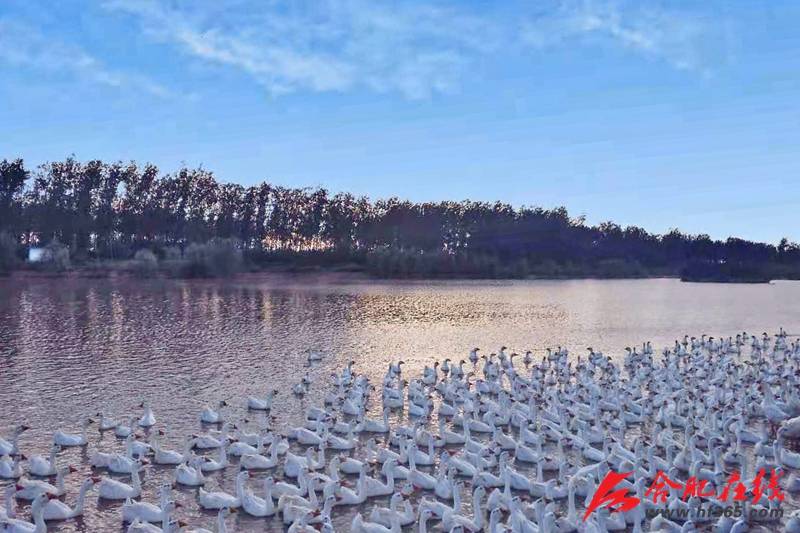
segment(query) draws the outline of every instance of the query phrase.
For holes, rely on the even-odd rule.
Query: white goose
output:
[[[225,469],[229,465],[228,454],[228,445],[227,442],[218,449],[218,457],[216,460],[209,458],[204,458],[200,464],[200,468],[203,473],[220,471]]]
[[[115,479],[105,477],[101,478],[98,488],[98,494],[99,498],[111,500],[126,500],[130,498],[134,499],[139,497],[142,491],[140,475],[139,476],[140,469],[134,469],[131,474],[132,482],[130,485]]]
[[[177,504],[169,502],[161,520],[161,526],[160,527],[152,523],[143,520],[139,518],[134,519],[127,528],[126,533],[172,533],[179,530],[182,533],[185,531],[185,524],[180,521],[175,522],[171,520],[171,514]],[[175,529],[177,526],[179,529]]]
[[[56,456],[61,451],[61,447],[58,445],[53,445],[51,448],[49,458],[47,458],[41,455],[34,455],[29,459],[28,470],[30,474],[43,477],[51,476],[57,474]]]
[[[256,495],[249,489],[242,485],[241,490],[241,494],[238,495],[241,502],[241,508],[248,514],[255,517],[269,517],[274,515],[278,511],[273,502],[272,489],[275,483],[271,476],[263,480],[264,497],[262,498]]]
[[[39,495],[43,493],[55,497],[59,497],[65,494],[64,478],[67,473],[74,473],[78,471],[72,466],[63,467],[58,471],[54,485],[42,480],[20,479],[17,483],[17,490],[15,493],[15,498],[32,501]]]
[[[43,517],[45,521],[65,520],[77,517],[83,515],[84,505],[86,494],[100,479],[96,477],[90,477],[83,482],[79,491],[75,507],[70,507],[63,502],[57,499],[50,499],[45,505],[43,509]]]
[[[473,493],[473,512],[475,516],[471,519],[457,512],[452,511],[446,512],[442,519],[442,524],[445,530],[450,530],[454,527],[459,526],[466,531],[482,531],[485,518],[485,509],[482,505],[482,501],[485,494],[485,489],[479,486],[474,488]]]
[[[264,398],[260,398],[252,396],[248,397],[247,402],[247,408],[252,410],[263,411],[271,411],[275,396],[278,394],[278,390],[271,390]]]
[[[0,518],[0,525],[5,533],[46,533],[47,529],[46,523],[43,517],[43,512],[44,506],[49,497],[45,494],[39,494],[33,501],[31,508],[32,512],[33,523],[24,520],[8,517]]]
[[[175,468],[174,479],[175,483],[187,486],[198,487],[205,484],[205,479],[200,466],[202,459],[196,456],[191,456]]]
[[[98,417],[98,431],[103,432],[115,429],[119,424],[117,420],[107,417],[103,412],[99,412],[95,415]]]
[[[249,470],[265,470],[274,468],[279,464],[278,447],[274,442],[270,447],[269,451],[270,455],[268,457],[258,453],[254,454],[245,454],[241,456],[239,461],[240,467]]]
[[[413,486],[427,490],[434,490],[437,484],[437,479],[432,475],[418,470],[413,456],[409,456],[408,458],[410,465],[408,477]]]
[[[143,428],[150,428],[156,424],[156,418],[151,407],[150,406],[149,402],[145,401],[139,406],[144,409],[142,416],[139,418],[138,425]]]
[[[350,531],[354,533],[400,533],[401,529],[399,515],[396,514],[391,516],[392,527],[388,528],[379,523],[365,521],[362,514],[358,512],[351,523]]]
[[[20,461],[25,459],[25,456],[21,455],[17,455],[12,459],[9,455],[0,456],[0,479],[17,479],[22,476],[23,472]]]
[[[14,496],[16,491],[16,485],[9,485],[5,491],[4,506],[0,510],[0,521],[4,518],[15,518],[16,514],[15,508],[16,504]]]
[[[138,501],[128,498],[122,506],[122,518],[124,523],[131,523],[137,520],[144,522],[161,522],[164,518],[171,501],[171,489],[169,485],[163,485],[160,490],[159,506],[149,502]],[[176,502],[174,507],[181,507]]]
[[[10,437],[6,439],[0,436],[0,455],[16,455],[18,452],[18,448],[17,443],[19,438],[22,433],[31,427],[24,425],[20,425],[14,429]]]
[[[126,438],[134,433],[135,429],[136,417],[131,416],[127,424],[123,423],[119,423],[114,429],[115,436],[122,439]]]
[[[226,523],[226,519],[233,513],[237,513],[237,509],[225,507],[220,509],[217,515],[216,522],[216,531],[212,531],[204,528],[193,528],[189,529],[184,527],[179,531],[182,533],[227,533],[228,531]]]
[[[201,486],[198,492],[198,502],[203,509],[212,510],[217,510],[225,508],[235,509],[241,506],[241,501],[238,496],[244,493],[244,484],[249,475],[248,471],[240,471],[235,480],[235,496],[223,491],[216,491],[212,492],[206,491]]]
[[[209,424],[216,424],[224,422],[223,416],[221,412],[222,408],[223,407],[229,404],[224,400],[219,401],[216,410],[207,404],[200,413],[200,418],[201,422]]]
[[[55,433],[53,437],[53,443],[64,447],[70,447],[85,446],[87,443],[87,436],[86,434],[88,426],[94,421],[90,418],[85,418],[82,424],[82,429],[80,434],[70,434],[60,430]]]
[[[184,448],[182,452],[166,449],[161,446],[160,437],[163,436],[163,432],[159,432],[154,437],[152,444],[153,456],[152,460],[154,464],[163,465],[179,465],[189,456],[192,442],[192,438],[189,436],[185,437],[184,442]]]

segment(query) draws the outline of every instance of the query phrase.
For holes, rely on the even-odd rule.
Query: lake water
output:
[[[540,357],[547,347],[566,346],[577,358],[589,345],[615,358],[624,355],[624,348],[650,340],[657,350],[687,335],[730,336],[742,331],[758,334],[783,328],[791,334],[800,334],[800,283],[782,282],[760,285],[691,284],[669,279],[609,281],[483,281],[318,283],[302,278],[210,282],[94,280],[78,279],[0,280],[0,433],[6,435],[11,427],[23,422],[33,427],[20,441],[24,453],[46,452],[54,429],[78,429],[82,416],[102,411],[126,420],[143,400],[151,401],[170,448],[177,446],[184,434],[199,430],[198,413],[204,403],[228,398],[233,416],[243,415],[242,402],[246,395],[279,389],[276,427],[285,429],[300,419],[306,406],[317,404],[330,389],[330,374],[351,360],[378,385],[389,362],[404,359],[408,376],[416,376],[436,359],[466,359],[470,347],[481,347],[486,354],[504,345],[511,351],[533,350]],[[120,530],[118,505],[97,506],[92,495],[85,518],[50,529],[62,531]],[[236,517],[228,525],[242,531],[280,530],[277,520],[267,522]],[[195,525],[211,526],[215,516],[190,503],[178,513]],[[172,471],[150,468],[145,479],[146,495],[151,501],[161,479],[167,479]],[[119,449],[120,445],[112,434],[89,433],[93,449]],[[300,402],[289,391],[307,371],[313,383],[310,394]],[[89,472],[79,449],[61,455],[84,472]],[[68,501],[72,503],[82,476],[70,475]],[[321,351],[325,359],[308,368],[307,350]],[[235,468],[215,477],[230,490]],[[184,490],[180,497],[191,503],[193,492]]]

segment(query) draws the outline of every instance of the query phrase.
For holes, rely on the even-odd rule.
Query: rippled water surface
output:
[[[318,404],[329,389],[329,375],[351,360],[377,384],[390,361],[404,359],[409,376],[415,376],[436,359],[462,360],[473,346],[490,352],[506,344],[510,351],[543,353],[545,347],[566,346],[575,356],[591,346],[617,358],[626,348],[649,340],[659,349],[686,334],[734,335],[744,329],[750,333],[773,332],[781,325],[791,334],[800,333],[800,284],[787,282],[759,285],[685,284],[675,280],[385,283],[364,282],[325,284],[299,278],[214,282],[79,280],[0,280],[0,434],[23,422],[32,426],[19,443],[26,454],[46,452],[54,429],[78,429],[82,416],[102,411],[126,420],[143,400],[151,401],[170,448],[177,447],[183,435],[199,430],[198,413],[203,404],[227,397],[233,418],[243,418],[242,398],[275,388],[280,390],[276,426],[284,429],[301,419],[305,406]],[[84,520],[67,522],[50,530],[120,530],[118,505],[97,506],[92,495]],[[235,517],[228,526],[244,531],[280,530],[279,522]],[[178,512],[194,525],[211,526],[215,515],[199,512],[194,504]],[[91,449],[111,450],[121,448],[113,434],[90,433]],[[150,468],[144,480],[147,499],[172,471]],[[307,372],[313,381],[310,394],[300,402],[289,390]],[[87,472],[81,450],[70,450],[61,456]],[[231,490],[235,468],[209,477]],[[70,475],[67,501],[72,503],[82,476]],[[321,351],[325,359],[308,368],[307,350]],[[254,430],[264,419],[251,415],[249,422]],[[191,502],[194,492],[183,489],[181,498]]]

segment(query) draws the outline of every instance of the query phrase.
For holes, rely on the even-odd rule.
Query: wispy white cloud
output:
[[[42,34],[34,27],[12,20],[0,19],[0,61],[17,67],[43,71],[72,74],[95,83],[116,88],[126,88],[145,92],[156,97],[167,97],[172,94],[167,88],[145,76],[107,68],[103,63],[79,47]]]
[[[183,0],[103,0],[101,17],[116,16],[151,40],[174,48],[196,63],[239,70],[276,95],[298,91],[339,92],[364,89],[384,93],[395,92],[414,99],[458,90],[468,76],[489,64],[510,61],[511,56],[527,55],[530,61],[556,47],[613,45],[683,70],[706,73],[714,67],[708,44],[719,41],[721,24],[703,16],[702,10],[681,11],[643,0],[512,0],[502,3],[460,3],[449,0],[390,2],[377,0]],[[76,44],[36,32],[31,26],[0,19],[0,61],[37,69],[72,73],[107,86],[132,88],[158,96],[171,96],[171,91],[149,77],[106,64]]]
[[[159,41],[174,43],[191,56],[211,62],[241,69],[275,94],[307,89],[318,91],[341,91],[360,87],[380,91],[398,91],[411,98],[425,97],[435,92],[446,92],[457,87],[458,79],[471,58],[487,49],[494,30],[490,24],[453,8],[398,3],[390,5],[366,0],[319,0],[292,3],[266,2],[247,5],[245,9],[236,9],[241,3],[229,2],[220,10],[218,4],[190,3],[174,3],[168,8],[164,3],[148,0],[109,0],[105,8],[138,17],[145,32]]]
[[[719,24],[715,26],[703,12],[697,10],[691,11],[657,7],[650,3],[641,1],[589,0],[563,0],[539,16],[529,18],[523,22],[521,37],[523,44],[536,49],[544,49],[573,42],[581,42],[589,44],[605,41],[625,47],[634,52],[665,62],[678,69],[693,70],[707,73],[712,67],[709,43],[716,44],[720,37]]]

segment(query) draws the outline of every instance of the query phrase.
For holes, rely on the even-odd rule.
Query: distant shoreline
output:
[[[429,276],[408,275],[404,276],[382,276],[376,275],[354,265],[349,266],[302,268],[287,266],[266,267],[251,271],[240,272],[226,277],[204,277],[188,278],[170,275],[163,271],[154,272],[147,276],[142,276],[125,266],[125,262],[111,263],[105,262],[101,265],[81,266],[58,272],[28,268],[18,269],[0,276],[0,280],[5,279],[28,280],[63,279],[120,279],[142,281],[160,280],[195,281],[292,280],[313,281],[321,283],[408,281],[418,282],[433,281],[517,281],[521,280],[540,281],[613,280],[678,279],[683,282],[692,283],[761,284],[766,284],[776,280],[762,279],[692,279],[683,277],[678,274],[658,273],[628,276],[603,276],[594,274],[580,275],[555,275],[551,276],[533,275],[517,277],[490,277],[449,275]]]

